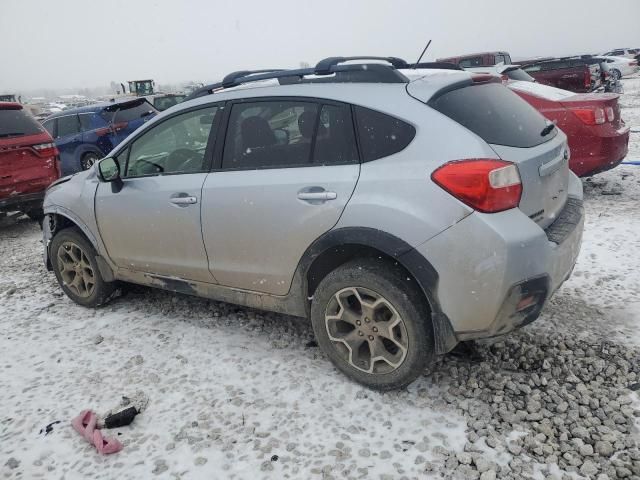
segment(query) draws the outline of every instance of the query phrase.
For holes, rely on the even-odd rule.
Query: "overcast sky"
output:
[[[269,0],[220,1],[216,0],[0,0],[0,90],[19,92],[35,88],[88,87],[108,85],[110,81],[152,78],[158,83],[217,80],[223,74],[237,69],[275,67],[297,67],[302,60],[313,64],[322,57],[341,55],[393,55],[415,60],[428,39],[434,40],[426,58],[491,50],[506,50],[514,57],[595,52],[617,47],[640,46],[640,0]]]

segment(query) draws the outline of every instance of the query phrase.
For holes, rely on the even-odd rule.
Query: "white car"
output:
[[[609,65],[610,70],[617,78],[617,79],[637,73],[639,70],[638,62],[637,60],[624,57],[610,56],[602,56]]]
[[[601,54],[601,56],[612,56],[617,57],[634,58],[640,53],[640,49],[622,48],[621,49],[617,49]]]

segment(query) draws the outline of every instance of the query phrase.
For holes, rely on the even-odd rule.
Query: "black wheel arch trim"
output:
[[[81,219],[66,208],[55,205],[49,205],[44,209],[45,219],[43,223],[44,251],[44,258],[45,266],[49,272],[52,270],[50,255],[50,242],[57,231],[57,224],[52,231],[49,219],[49,215],[56,215],[64,218],[79,229],[85,236],[89,242],[97,252],[96,259],[101,275],[105,281],[114,281],[115,277],[113,268],[105,258],[101,256],[98,241],[91,231]]]
[[[345,227],[329,231],[319,238],[306,250],[299,263],[290,294],[296,295],[296,289],[302,289],[301,294],[310,299],[312,295],[309,289],[309,273],[317,259],[324,254],[329,254],[333,248],[337,256],[345,246],[352,246],[378,250],[396,261],[412,275],[425,297],[431,310],[435,347],[437,354],[443,354],[451,350],[458,342],[450,321],[441,309],[437,293],[439,278],[438,273],[428,260],[414,248],[403,240],[391,234],[374,228],[358,227]],[[307,302],[308,309],[311,302]]]

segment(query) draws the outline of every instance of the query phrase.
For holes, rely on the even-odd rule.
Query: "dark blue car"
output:
[[[146,121],[156,115],[158,111],[144,98],[103,103],[63,111],[49,116],[43,121],[43,125],[52,136],[60,153],[62,175],[67,175],[90,168],[96,161],[105,156],[117,145]]]

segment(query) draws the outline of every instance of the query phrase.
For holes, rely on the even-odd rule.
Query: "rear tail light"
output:
[[[40,156],[44,157],[48,157],[58,155],[58,151],[54,143],[41,143],[43,144],[32,145],[32,147],[36,152]]]
[[[601,108],[597,107],[598,108],[576,108],[571,110],[581,121],[587,125],[599,125],[604,124],[606,120],[605,115],[605,110]]]
[[[585,71],[584,84],[585,88],[590,89],[591,87],[591,74],[590,70],[587,69],[586,73]]]
[[[638,66],[638,62],[636,61],[633,61],[629,62],[629,65],[633,67],[636,66]]]
[[[607,107],[605,108],[606,118],[608,122],[613,122],[615,118],[615,113],[613,108],[611,107]]]
[[[486,213],[494,213],[517,207],[520,201],[522,190],[522,185],[517,167],[513,163],[492,159],[469,159],[450,162],[440,167],[432,173],[431,177],[434,182],[459,200],[476,210]]]

